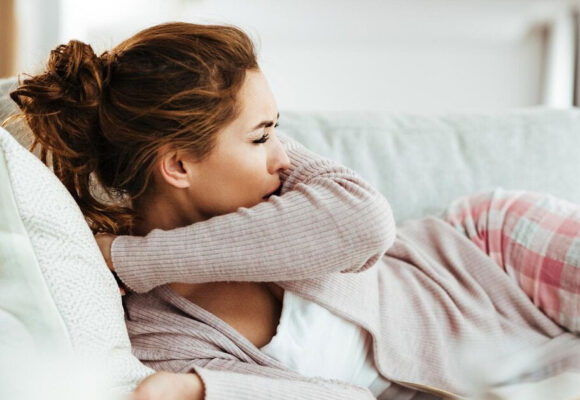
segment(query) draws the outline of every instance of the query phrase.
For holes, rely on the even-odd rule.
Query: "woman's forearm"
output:
[[[128,287],[137,292],[144,292],[162,284],[173,282],[198,283],[217,281],[277,281],[306,279],[334,272],[357,272],[372,266],[394,242],[396,227],[390,206],[382,195],[353,171],[332,161],[321,158],[290,139],[283,138],[293,166],[282,174],[283,185],[281,194],[251,208],[241,208],[236,212],[215,217],[189,226],[166,231],[154,230],[144,237],[119,236],[112,244],[112,261],[119,276]]]

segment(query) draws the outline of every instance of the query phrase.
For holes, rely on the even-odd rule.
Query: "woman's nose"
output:
[[[285,169],[289,168],[291,165],[290,160],[280,141],[276,137],[276,145],[274,149],[272,149],[272,156],[270,157],[269,168],[269,173],[273,174]]]

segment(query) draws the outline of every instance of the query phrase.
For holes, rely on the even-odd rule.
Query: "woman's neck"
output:
[[[189,225],[202,219],[192,215],[191,207],[188,209],[185,203],[186,199],[180,199],[181,196],[174,196],[157,194],[157,196],[146,196],[134,201],[133,207],[137,212],[137,219],[131,233],[138,236],[144,236],[154,229],[170,230],[180,227]]]

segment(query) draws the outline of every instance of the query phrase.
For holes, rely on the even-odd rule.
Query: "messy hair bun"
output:
[[[101,226],[96,230],[115,231],[113,219],[127,219],[129,210],[124,207],[106,205],[94,198],[91,189],[91,173],[96,170],[100,153],[104,150],[104,139],[100,133],[98,121],[98,109],[101,101],[104,79],[104,71],[103,60],[96,55],[91,46],[76,40],[71,40],[68,44],[59,46],[51,51],[46,70],[43,74],[37,75],[24,80],[16,91],[10,94],[13,100],[18,104],[34,134],[33,148],[40,145],[40,160],[52,167],[54,172],[73,196],[90,222],[99,221]],[[102,217],[106,212],[107,218]]]
[[[37,75],[24,80],[16,91],[11,93],[11,97],[21,109],[34,135],[33,149],[40,144],[40,156],[42,161],[53,168],[54,172],[73,196],[90,222],[100,221],[101,227],[96,230],[115,231],[113,219],[127,219],[131,213],[126,207],[104,205],[91,194],[91,173],[97,169],[99,154],[104,151],[105,141],[100,132],[98,121],[98,110],[101,100],[104,81],[104,69],[103,60],[95,54],[91,46],[76,40],[71,40],[68,44],[59,46],[51,51],[46,70],[43,74]],[[107,213],[107,218],[103,218],[103,213]]]
[[[78,41],[71,41],[66,45],[61,45],[51,52],[46,72],[23,81],[18,89],[11,94],[12,99],[16,102],[25,115],[28,123],[35,134],[35,139],[43,148],[44,158],[47,151],[52,152],[54,169],[57,173],[58,161],[63,161],[71,172],[80,172],[93,170],[91,160],[91,152],[86,151],[95,143],[97,131],[96,127],[97,111],[102,91],[103,75],[101,62],[90,46]]]
[[[137,216],[130,204],[148,190],[154,165],[161,147],[168,144],[174,148],[187,150],[200,159],[208,155],[215,145],[216,133],[234,119],[240,111],[235,97],[242,84],[246,70],[258,68],[253,42],[243,31],[233,26],[168,23],[147,28],[126,40],[110,51],[97,56],[89,45],[75,40],[52,50],[45,73],[26,78],[10,96],[20,108],[34,135],[33,149],[39,145],[41,160],[51,167],[75,199],[93,231],[120,234],[130,233]]]

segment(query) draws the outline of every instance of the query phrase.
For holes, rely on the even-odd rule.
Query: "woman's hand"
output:
[[[129,399],[134,400],[204,400],[204,387],[201,378],[195,373],[174,373],[163,371],[159,371],[144,379],[137,387]]]
[[[95,237],[100,250],[107,264],[108,268],[112,271],[114,271],[114,267],[111,258],[111,246],[113,241],[116,237],[115,235],[99,233]]]
[[[95,236],[95,239],[110,271],[114,274],[116,280],[119,285],[119,288],[122,296],[125,294],[125,290],[122,286],[118,278],[114,272],[114,266],[112,262],[111,255],[111,249],[112,243],[116,236],[111,234],[106,234],[100,233]]]

